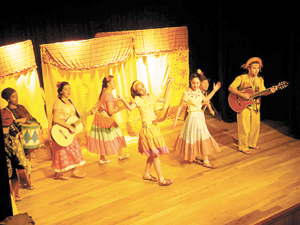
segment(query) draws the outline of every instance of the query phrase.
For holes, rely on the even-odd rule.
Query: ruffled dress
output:
[[[99,109],[95,114],[87,144],[87,148],[90,152],[95,153],[101,155],[113,155],[119,153],[117,152],[123,148],[126,148],[126,144],[125,139],[120,128],[115,120],[113,116],[109,116],[107,113],[108,108],[107,105],[108,102],[113,102],[115,108],[117,105],[117,101],[111,93],[102,93],[100,100],[104,108]]]
[[[144,154],[148,157],[156,157],[162,154],[168,154],[169,152],[164,139],[161,134],[158,126],[156,121],[157,117],[154,113],[154,105],[157,100],[153,95],[149,95],[150,99],[144,99],[138,96],[136,96],[134,101],[136,104],[141,116],[142,128],[139,133],[138,148],[139,153]]]
[[[63,172],[82,165],[85,163],[82,156],[81,148],[77,141],[74,138],[72,142],[69,146],[63,147],[58,144],[53,140],[51,140],[52,148],[51,146],[52,152],[52,169],[56,172]],[[60,118],[66,121],[70,116],[76,116],[76,111],[74,105],[74,104],[69,105],[64,103],[59,99],[57,99],[54,103],[53,110],[59,110],[60,112]]]
[[[188,115],[186,119],[182,129],[175,143],[175,151],[181,155],[184,159],[191,162],[195,160],[196,157],[201,156],[205,156],[220,152],[220,148],[215,140],[210,134],[207,128],[205,121],[205,117],[203,112],[201,108],[204,97],[200,89],[195,92],[191,89],[189,90],[183,93],[182,99],[187,103],[188,109]]]

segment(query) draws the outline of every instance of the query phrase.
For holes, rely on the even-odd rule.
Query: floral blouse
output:
[[[190,87],[188,90],[183,93],[182,100],[186,101],[188,106],[188,111],[189,113],[198,111],[202,112],[202,101],[204,100],[204,96],[201,91],[200,89],[193,91]]]

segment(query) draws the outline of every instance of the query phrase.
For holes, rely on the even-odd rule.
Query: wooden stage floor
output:
[[[246,155],[237,151],[237,123],[226,123],[215,118],[205,117],[210,132],[219,144],[222,151],[210,157],[211,161],[219,166],[215,171],[194,163],[185,163],[180,156],[173,152],[173,144],[182,127],[183,122],[179,122],[175,130],[171,129],[172,121],[168,121],[160,124],[161,130],[171,153],[161,157],[162,171],[165,177],[175,179],[173,185],[166,187],[161,187],[154,183],[141,180],[147,158],[137,152],[137,138],[128,139],[126,152],[131,153],[131,159],[119,162],[116,156],[107,157],[113,161],[105,165],[98,165],[99,156],[90,154],[83,146],[83,156],[87,163],[80,168],[80,172],[86,172],[87,176],[83,179],[70,178],[66,181],[54,180],[51,168],[51,156],[48,148],[40,148],[36,154],[32,176],[34,190],[21,190],[20,194],[24,199],[16,204],[20,213],[28,212],[38,225],[57,224],[65,225],[86,224],[209,224],[218,225],[257,224],[286,210],[300,203],[300,140],[294,139],[283,134],[262,122],[259,143],[261,150],[254,150],[252,155]],[[152,174],[156,175],[153,168]]]

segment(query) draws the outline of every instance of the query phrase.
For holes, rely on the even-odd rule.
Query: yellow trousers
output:
[[[257,141],[259,136],[260,126],[260,112],[247,108],[245,108],[242,112],[238,113],[237,114],[238,133],[239,145],[239,150],[243,151],[249,149],[249,147],[256,147]]]

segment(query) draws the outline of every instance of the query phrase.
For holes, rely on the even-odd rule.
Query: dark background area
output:
[[[229,107],[227,101],[228,87],[235,77],[246,72],[239,67],[250,58],[255,56],[262,58],[264,66],[262,73],[267,88],[281,81],[288,81],[290,84],[288,88],[267,97],[263,97],[262,114],[262,119],[267,119],[283,121],[290,127],[290,131],[293,136],[299,137],[300,122],[298,118],[300,114],[299,106],[300,94],[297,88],[299,81],[299,37],[297,31],[298,24],[297,17],[297,6],[288,2],[284,2],[268,4],[251,1],[238,1],[234,3],[229,3],[221,0],[213,1],[137,1],[97,1],[65,2],[61,1],[30,3],[17,3],[13,2],[3,7],[0,28],[0,46],[14,43],[30,39],[33,43],[40,80],[43,87],[39,45],[58,42],[93,38],[97,32],[102,32],[184,26],[188,26],[190,55],[190,71],[194,73],[198,67],[214,82],[221,80],[222,88],[213,100],[214,105],[222,114],[222,118],[228,122],[235,121],[235,114]]]

